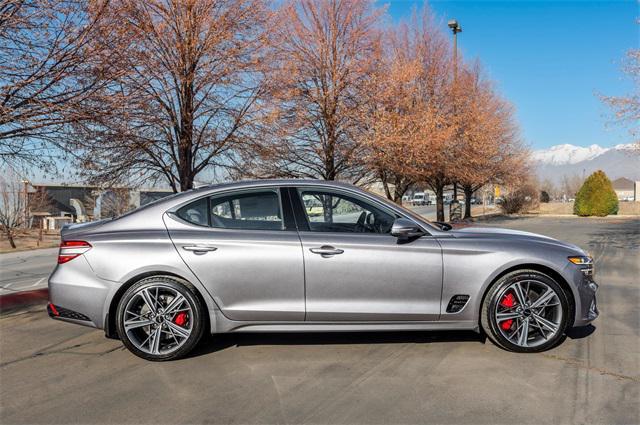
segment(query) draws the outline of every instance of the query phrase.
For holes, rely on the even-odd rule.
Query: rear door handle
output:
[[[325,245],[318,248],[310,248],[310,251],[315,254],[318,254],[324,256],[330,256],[334,255],[341,254],[345,251],[344,250],[332,247],[332,246]]]
[[[184,250],[193,252],[197,255],[202,255],[208,252],[215,251],[217,250],[217,247],[210,246],[204,245],[187,245],[182,247]]]

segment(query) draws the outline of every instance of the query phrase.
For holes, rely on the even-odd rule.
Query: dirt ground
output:
[[[0,235],[0,253],[30,250],[40,248],[57,247],[60,242],[60,237],[59,232],[43,232],[41,240],[38,229],[32,229],[25,231],[20,231],[14,239],[17,249],[12,249],[5,234]]]

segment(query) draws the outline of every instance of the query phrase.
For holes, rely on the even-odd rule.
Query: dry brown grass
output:
[[[12,252],[29,250],[41,248],[57,247],[60,242],[60,236],[59,232],[43,232],[42,236],[42,240],[40,240],[39,231],[35,229],[28,230],[22,230],[18,232],[15,238],[15,242],[17,247],[16,249],[12,249],[5,234],[0,234],[0,253]]]
[[[573,202],[568,202],[564,203],[560,202],[552,202],[550,203],[540,203],[539,209],[531,212],[541,214],[564,215],[573,215]],[[619,202],[619,208],[618,215],[640,215],[640,202]]]

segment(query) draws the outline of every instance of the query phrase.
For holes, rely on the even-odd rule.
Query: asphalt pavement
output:
[[[193,423],[466,423],[470,424],[613,423],[640,424],[640,219],[524,218],[493,221],[482,224],[536,232],[563,239],[588,249],[596,259],[596,279],[601,285],[598,296],[601,315],[592,326],[572,332],[560,346],[540,354],[516,354],[503,351],[472,332],[425,332],[387,333],[219,335],[207,339],[190,358],[167,363],[149,363],[128,353],[118,341],[105,339],[101,331],[49,320],[42,305],[0,316],[0,423],[149,423],[162,424]],[[29,267],[19,268],[3,263],[3,277],[7,266],[27,282]]]
[[[56,264],[58,248],[49,248],[29,251],[23,251],[11,253],[0,254],[0,296],[22,291],[28,291],[40,289],[47,287],[47,278],[51,273]]]

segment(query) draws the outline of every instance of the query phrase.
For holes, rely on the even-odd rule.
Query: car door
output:
[[[301,244],[296,230],[288,197],[284,203],[279,189],[268,187],[248,190],[239,190],[203,197],[167,214],[165,220],[171,238],[182,259],[208,290],[225,316],[232,320],[247,321],[303,321],[305,312],[303,258]]]
[[[427,235],[412,241],[402,242],[390,234],[391,226],[398,214],[383,205],[354,193],[331,188],[308,186],[292,190],[305,264],[306,321],[430,321],[439,319],[442,287],[442,257],[440,245],[435,239]]]

